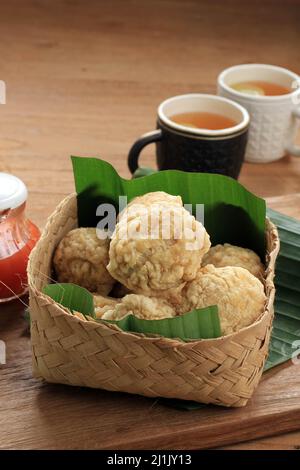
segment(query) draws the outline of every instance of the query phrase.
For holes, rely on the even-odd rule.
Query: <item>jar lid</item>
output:
[[[17,208],[24,203],[27,199],[27,189],[24,183],[20,179],[13,175],[1,172],[0,173],[0,211]]]

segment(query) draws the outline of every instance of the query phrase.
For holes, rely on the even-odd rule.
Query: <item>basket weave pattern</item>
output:
[[[237,407],[244,406],[252,395],[260,379],[267,355],[273,316],[274,286],[273,281],[275,260],[279,249],[279,242],[276,228],[267,220],[267,261],[266,284],[267,302],[265,311],[256,323],[236,333],[225,337],[184,343],[180,340],[157,337],[150,337],[134,333],[123,332],[114,325],[93,321],[87,321],[71,314],[67,310],[42,293],[42,288],[50,282],[52,258],[56,246],[66,233],[77,226],[77,204],[75,195],[69,195],[58,207],[49,219],[41,238],[31,255],[28,270],[30,294],[31,329],[33,368],[34,376],[50,382],[134,393],[152,397],[178,398],[213,404]]]

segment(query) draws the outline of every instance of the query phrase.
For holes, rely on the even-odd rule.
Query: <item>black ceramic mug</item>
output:
[[[249,121],[249,115],[246,109],[231,100],[219,96],[204,94],[187,94],[170,98],[160,104],[157,114],[157,130],[143,135],[135,142],[129,152],[128,159],[129,170],[133,173],[138,169],[138,160],[141,150],[150,143],[156,143],[156,154],[158,170],[175,169],[186,171],[199,172],[218,173],[236,178],[238,178],[244,158]],[[231,127],[215,130],[195,128],[175,123],[172,119],[173,115],[191,112],[207,112],[222,115],[233,120],[236,124]]]

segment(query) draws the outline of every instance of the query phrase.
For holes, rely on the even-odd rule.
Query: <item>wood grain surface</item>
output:
[[[280,65],[300,73],[299,25],[300,9],[298,0],[277,1],[273,0],[245,2],[238,1],[214,2],[206,0],[98,1],[65,0],[46,2],[39,0],[12,0],[1,3],[0,56],[0,79],[5,80],[7,88],[7,105],[0,105],[0,171],[12,172],[24,180],[29,190],[28,213],[42,228],[47,217],[63,197],[74,189],[69,154],[99,156],[111,162],[124,177],[129,177],[126,156],[133,141],[141,134],[154,128],[156,108],[162,100],[172,95],[190,92],[216,92],[216,76],[224,68],[237,63],[262,62]],[[256,439],[252,442],[235,445],[234,448],[300,448],[300,432],[256,440],[260,437],[300,428],[300,375],[297,366],[282,366],[266,374],[250,405],[240,411],[209,407],[193,412],[178,411],[146,398],[37,383],[31,376],[29,340],[22,317],[23,307],[18,301],[0,307],[0,338],[7,342],[7,364],[0,367],[0,448],[159,448],[194,448],[213,447]],[[245,186],[262,197],[270,197],[270,206],[300,218],[300,158],[287,156],[280,161],[266,165],[244,164],[240,180]],[[154,149],[150,146],[143,154],[142,163],[146,166],[154,166]]]

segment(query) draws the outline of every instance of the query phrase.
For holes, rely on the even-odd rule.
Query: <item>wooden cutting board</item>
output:
[[[227,409],[210,406],[194,411],[177,410],[164,405],[158,400],[124,394],[41,383],[31,377],[30,343],[25,322],[22,318],[24,308],[21,303],[15,302],[0,307],[0,339],[5,341],[7,348],[7,364],[0,366],[0,448],[19,449],[174,449],[207,448],[230,444],[300,429],[300,365],[294,365],[290,362],[271,370],[265,374],[253,398],[245,408],[235,409]],[[268,204],[273,208],[300,218],[300,194],[271,199]]]

